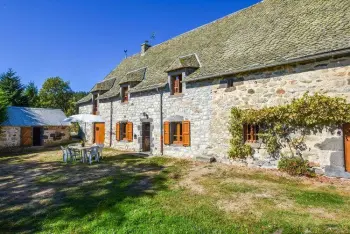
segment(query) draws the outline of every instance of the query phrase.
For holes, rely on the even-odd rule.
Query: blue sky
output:
[[[89,91],[95,83],[103,79],[124,57],[124,49],[128,50],[129,55],[139,52],[141,43],[150,38],[154,31],[156,37],[152,44],[158,44],[175,36],[212,21],[231,13],[259,2],[259,0],[236,1],[232,0],[214,0],[210,1],[202,0],[177,0],[171,1],[161,0],[137,1],[129,0],[125,1],[113,0],[0,0],[0,72],[4,72],[9,68],[13,68],[21,78],[24,85],[33,80],[39,88],[47,77],[58,76],[70,82],[72,89],[76,91]]]

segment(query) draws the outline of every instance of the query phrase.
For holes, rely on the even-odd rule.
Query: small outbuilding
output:
[[[62,110],[58,109],[35,108],[21,107],[7,107],[7,120],[0,125],[0,152],[6,149],[11,149],[21,147],[43,146],[47,146],[59,144],[66,142],[70,140],[70,132],[69,123],[63,121],[66,117]]]

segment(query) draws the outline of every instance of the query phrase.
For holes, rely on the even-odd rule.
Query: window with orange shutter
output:
[[[118,122],[116,128],[116,137],[118,141],[119,141],[123,140],[131,142],[133,141],[133,123],[131,122]]]
[[[122,98],[122,102],[124,103],[128,102],[128,87],[127,86],[122,88],[122,94],[121,92]]]
[[[171,130],[171,143],[173,144],[182,145],[182,123],[180,122],[172,122],[170,126],[171,127],[170,132]]]
[[[177,75],[179,76],[175,76],[171,77],[171,83],[172,91],[172,95],[174,95],[182,93],[182,75]]]
[[[173,144],[175,145],[190,146],[190,122],[188,121],[184,121],[180,122],[165,122],[164,125],[164,144],[166,145]]]

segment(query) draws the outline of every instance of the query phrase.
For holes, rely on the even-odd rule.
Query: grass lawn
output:
[[[13,232],[73,233],[290,233],[350,233],[350,181],[321,177],[313,179],[303,178],[294,178],[280,172],[217,164],[210,164],[164,157],[144,157],[105,149],[105,157],[102,162],[89,165],[80,163],[66,164],[61,161],[61,151],[54,149],[44,151],[27,153],[20,155],[5,155],[0,157],[0,233]]]

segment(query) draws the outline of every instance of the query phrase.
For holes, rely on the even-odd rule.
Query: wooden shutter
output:
[[[32,146],[32,127],[22,127],[21,130],[21,145],[24,146]]]
[[[164,143],[165,145],[169,145],[170,143],[170,123],[168,122],[164,122]]]
[[[126,129],[127,133],[126,131],[127,140],[130,142],[134,141],[133,140],[133,123],[131,122],[127,122]]]
[[[248,133],[248,125],[247,124],[243,124],[243,140],[245,143],[248,139],[248,135],[247,137]]]
[[[120,141],[120,125],[119,121],[116,125],[116,140],[119,141]]]
[[[190,121],[183,121],[182,124],[182,132],[183,146],[190,146]]]

